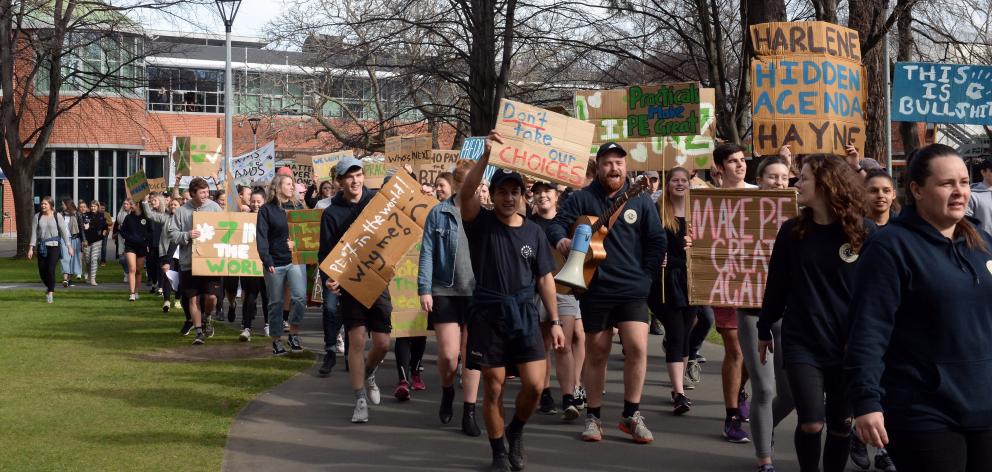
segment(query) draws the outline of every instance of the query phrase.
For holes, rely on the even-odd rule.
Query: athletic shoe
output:
[[[758,472],[775,472],[775,467],[771,464],[763,464],[758,467]]]
[[[580,413],[578,408],[573,404],[567,405],[567,406],[563,404],[562,407],[563,412],[562,415],[562,420],[566,422],[571,422],[578,418]]]
[[[288,337],[288,341],[290,349],[293,353],[299,353],[303,352],[303,349],[300,340],[299,336],[291,333]]]
[[[287,354],[287,352],[284,347],[282,342],[280,340],[272,341],[272,348],[273,356],[283,356]]]
[[[177,299],[178,300],[174,300],[173,304],[173,308],[178,309],[182,308],[181,301]]]
[[[137,300],[136,294],[134,293],[130,293],[128,300],[128,301],[133,302]]]
[[[269,325],[270,324],[266,323],[263,329],[265,338],[270,336],[270,330]]]
[[[522,438],[522,430],[515,431],[508,429],[505,430],[505,435],[508,445],[508,458],[512,470],[519,471],[524,469],[527,461],[526,454]]]
[[[135,291],[134,296],[135,301],[139,300],[140,298],[140,294],[136,292]]]
[[[680,416],[690,411],[691,407],[691,403],[685,394],[672,392],[673,412],[675,415]]]
[[[250,342],[251,338],[251,329],[249,328],[244,328],[241,332],[239,336],[239,340],[243,342]]]
[[[490,467],[490,472],[508,472],[512,470],[509,461],[508,457],[506,453],[501,453],[494,456],[492,463]]]
[[[876,455],[874,461],[875,469],[882,472],[896,472],[896,468],[892,460],[885,449],[880,449]]]
[[[587,405],[587,396],[585,388],[581,386],[576,386],[573,390],[573,395],[575,400],[573,404],[581,411],[585,409]]]
[[[477,437],[481,435],[481,431],[477,423],[475,405],[463,407],[462,427],[462,432],[466,435],[472,437]]]
[[[749,422],[750,405],[749,401],[749,397],[743,387],[739,393],[738,400],[740,415],[741,419],[745,422]]]
[[[856,434],[851,434],[850,443],[851,441],[850,457],[855,466],[863,470],[868,470],[871,466],[871,461],[868,453],[866,444],[860,441],[860,440]]]
[[[227,317],[228,322],[232,322],[233,323],[236,319],[236,305],[235,303],[231,303],[228,308]]]
[[[206,336],[206,337],[211,338],[214,336],[215,332],[214,328],[212,323],[208,322],[204,324],[204,332]]]
[[[334,350],[337,354],[344,354],[345,345],[342,333],[340,331],[336,338]]]
[[[412,386],[413,390],[418,391],[422,391],[426,390],[426,386],[422,379],[422,375],[418,372],[414,372],[412,375]]]
[[[357,398],[355,406],[351,420],[352,423],[367,423],[369,419],[368,403],[366,398]]]
[[[284,331],[288,331],[290,328],[290,326],[288,322],[287,321],[283,321],[283,327]]]
[[[190,321],[185,321],[180,330],[181,337],[182,336],[187,336],[192,331],[193,327],[193,323]]]
[[[694,390],[695,388],[695,384],[688,374],[688,370],[684,373],[683,378],[683,386],[685,390]]]
[[[586,415],[584,430],[581,434],[581,440],[589,442],[597,442],[602,440],[603,429],[601,420],[590,414]]]
[[[168,313],[170,311],[171,305],[168,301],[166,301],[163,303],[162,310],[164,313]]]
[[[619,424],[619,428],[621,431],[631,435],[633,442],[640,444],[646,444],[653,441],[653,435],[644,423],[644,421],[639,411],[636,411],[631,417],[623,418]]]
[[[664,328],[659,319],[652,316],[649,325],[649,334],[653,335],[657,335],[664,336],[665,332]]]
[[[700,354],[696,354],[694,360],[699,363],[702,364],[703,364],[707,362],[707,360],[704,356]]]
[[[397,385],[394,391],[394,397],[399,401],[405,401],[410,400],[411,396],[409,384],[405,380],[401,380]]]
[[[687,363],[685,374],[692,382],[693,384],[701,382],[701,368],[699,360],[689,360]]]
[[[54,299],[53,294],[51,293],[47,293],[46,296],[46,303],[51,304],[53,303]]]
[[[193,342],[191,343],[194,345],[200,345],[204,344],[205,340],[203,333],[201,332],[202,333],[197,333]]]
[[[68,288],[70,284],[68,280],[64,280],[62,284],[64,288]]]
[[[725,420],[724,432],[723,435],[726,440],[733,443],[747,443],[751,441],[748,434],[742,427],[742,422],[740,418],[736,416],[734,416]]]
[[[88,282],[90,286],[98,286],[98,284],[95,279],[93,279]]]
[[[336,356],[333,351],[329,351],[324,354],[324,357],[321,366],[318,371],[319,376],[324,377],[329,376],[333,368],[336,364]]]
[[[123,283],[127,284],[128,282],[128,277],[129,276],[125,275],[123,277]]]
[[[558,411],[554,400],[551,395],[549,390],[545,390],[542,394],[540,401],[540,404],[538,412],[542,414],[549,415],[553,415],[558,413]]]
[[[156,291],[157,294],[159,295],[163,295],[163,290],[162,288],[158,288]]]
[[[376,383],[375,375],[374,373],[366,378],[366,386],[368,397],[369,402],[374,405],[380,405],[381,399],[380,390]]]

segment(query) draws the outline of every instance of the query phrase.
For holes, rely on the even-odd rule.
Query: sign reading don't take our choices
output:
[[[256,246],[256,213],[199,212],[194,212],[193,217],[193,229],[200,231],[200,236],[192,241],[192,274],[199,276],[222,276],[263,277],[263,268]]]

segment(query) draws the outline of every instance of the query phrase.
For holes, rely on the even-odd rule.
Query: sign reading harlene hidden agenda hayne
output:
[[[200,231],[200,237],[193,240],[192,251],[192,274],[199,276],[218,276],[263,277],[263,269],[256,245],[256,213],[225,212],[194,212],[193,217],[193,229]]]
[[[495,166],[518,171],[541,180],[545,180],[576,188],[584,184],[586,170],[590,159],[589,150],[591,146],[595,129],[593,124],[519,102],[503,99],[500,104],[496,128],[503,138],[504,144],[492,146],[489,163]]]

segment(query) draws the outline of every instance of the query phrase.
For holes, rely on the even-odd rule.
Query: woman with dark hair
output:
[[[73,284],[72,277],[80,278],[82,273],[81,256],[82,258],[82,230],[77,209],[75,204],[72,199],[66,198],[61,201],[61,208],[60,217],[65,225],[70,235],[69,244],[60,248],[60,258],[63,277],[63,286],[68,287]],[[71,247],[72,251],[68,251]]]
[[[822,429],[826,423],[828,433],[822,456],[824,472],[842,472],[847,464],[850,444],[850,408],[844,396],[842,364],[848,325],[848,306],[854,286],[853,279],[860,251],[874,226],[864,215],[864,188],[862,179],[839,157],[821,154],[805,156],[796,186],[799,205],[803,208],[798,217],[786,221],[779,230],[771,256],[762,308],[757,324],[760,363],[765,363],[768,351],[782,356],[799,422],[795,435],[795,446],[801,472],[820,471]],[[773,342],[773,326],[782,319],[781,347]]]
[[[141,205],[136,203],[131,206],[131,212],[125,217],[120,229],[120,233],[125,243],[125,256],[127,264],[129,292],[129,301],[136,301],[139,297],[138,292],[141,286],[142,272],[148,252],[148,247],[152,242],[152,223],[146,216]]]
[[[242,292],[242,329],[239,339],[246,342],[251,340],[254,319],[257,313],[257,301],[261,294],[265,333],[268,337],[268,298],[265,288],[264,279],[256,277],[242,277],[240,281]],[[248,203],[250,213],[257,213],[265,202],[266,195],[264,189],[259,188],[253,190]]]
[[[868,172],[865,178],[865,183],[867,195],[867,216],[872,219],[879,228],[887,225],[891,217],[899,214],[901,209],[896,197],[895,184],[891,176],[883,170],[873,170]]]
[[[978,221],[965,216],[971,191],[968,168],[954,149],[936,143],[918,150],[909,161],[906,180],[906,208],[870,241],[863,254],[851,307],[851,329],[844,366],[848,394],[855,413],[857,433],[865,443],[888,449],[899,471],[983,472],[992,470],[992,317],[992,236],[975,228]]]
[[[28,259],[32,258],[37,246],[39,271],[40,278],[46,287],[46,303],[53,303],[53,297],[55,289],[55,270],[60,254],[59,246],[66,246],[70,254],[74,251],[69,245],[70,235],[63,220],[56,214],[52,197],[46,196],[41,199],[40,212],[35,215],[32,226],[32,234],[27,255]]]

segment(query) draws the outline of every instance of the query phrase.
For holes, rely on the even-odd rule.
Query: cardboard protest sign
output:
[[[586,170],[590,160],[589,151],[592,143],[595,126],[589,123],[518,102],[502,99],[498,113],[496,129],[503,137],[504,144],[493,146],[489,162],[495,166],[518,171],[541,180],[545,180],[576,188],[584,185]]]
[[[421,240],[424,222],[430,210],[437,202],[433,197],[421,195],[418,183],[405,173],[398,173],[372,198],[359,216],[324,260],[320,262],[320,269],[332,279],[340,283],[342,288],[366,307],[370,307],[378,296],[387,288],[395,273],[396,265],[411,248]]]
[[[761,306],[767,278],[768,264],[776,236],[782,223],[798,214],[795,189],[761,191],[757,190],[691,189],[686,198],[686,217],[694,232],[693,245],[688,255],[689,304],[727,307],[757,308]]]
[[[189,188],[190,183],[194,177],[192,176],[182,176],[178,182],[177,187],[181,189],[185,189]],[[208,184],[209,190],[218,190],[218,182],[212,177],[205,177],[204,179]]]
[[[313,210],[291,210],[287,212],[290,239],[294,242],[292,258],[294,264],[318,264],[317,254],[320,242],[320,223],[323,210],[317,209]]]
[[[897,121],[986,125],[992,124],[992,66],[967,65],[907,62],[896,63],[892,95],[892,120]]]
[[[431,160],[429,163],[420,165],[414,167],[414,172],[417,176],[417,180],[422,184],[433,184],[439,174],[453,170],[459,157],[459,151],[453,150],[431,150]]]
[[[762,155],[774,155],[783,144],[790,144],[794,154],[822,153],[845,155],[845,145],[852,143],[862,153],[865,139],[864,107],[867,87],[861,63],[860,39],[856,31],[826,22],[776,22],[750,26],[750,33],[756,56],[751,65],[753,140],[754,153]]]
[[[581,90],[576,92],[574,103],[577,117],[590,122],[596,126],[594,142],[589,153],[594,154],[601,144],[607,142],[617,142],[628,152],[627,167],[628,171],[666,170],[676,167],[683,167],[689,170],[708,169],[711,164],[716,133],[715,106],[715,90],[710,88],[701,88],[699,91],[698,116],[700,124],[699,134],[691,136],[659,136],[643,138],[632,137],[628,134],[627,115],[623,104],[627,103],[627,89],[603,90]]]
[[[237,185],[248,186],[271,181],[275,175],[275,142],[272,141],[257,149],[239,156],[232,158],[232,178]]]
[[[200,231],[200,237],[193,240],[192,251],[192,274],[199,276],[222,276],[263,277],[263,268],[256,246],[256,213],[227,212],[193,212],[193,228]]]
[[[393,308],[391,323],[393,329],[390,335],[395,338],[431,335],[431,331],[427,330],[427,313],[421,310],[420,300],[417,291],[417,280],[419,269],[419,261],[420,243],[413,246],[396,265],[393,278],[389,285],[390,294]]]
[[[297,184],[301,184],[308,187],[313,181],[313,168],[311,162],[310,156],[301,155],[296,157],[293,161],[288,161],[288,167],[290,167],[293,172],[294,179]]]
[[[433,140],[431,134],[422,134],[411,136],[399,136],[387,138],[385,148],[387,165],[391,167],[400,167],[407,163],[414,167],[428,164],[431,159],[432,142]]]
[[[139,170],[134,174],[125,178],[125,189],[127,194],[133,201],[137,202],[145,198],[150,191],[148,182],[143,170]]]
[[[471,160],[478,161],[484,153],[486,137],[469,137],[464,139],[462,148],[459,153],[458,160]],[[487,165],[483,175],[483,181],[488,183],[497,169],[495,166]]]
[[[176,137],[173,152],[173,160],[176,164],[176,175],[185,175],[206,177],[218,175],[223,161],[223,139],[211,137]]]
[[[161,193],[167,191],[167,186],[165,178],[155,178],[153,179],[147,179],[148,186],[149,192],[157,193]]]
[[[353,157],[354,153],[351,149],[332,153],[313,156],[311,158],[311,164],[313,171],[313,175],[314,183],[318,183],[333,179],[333,170],[338,161],[346,157]]]
[[[383,155],[379,154],[374,154],[362,158],[363,166],[364,181],[366,188],[375,189],[382,187],[386,172],[386,161]]]

